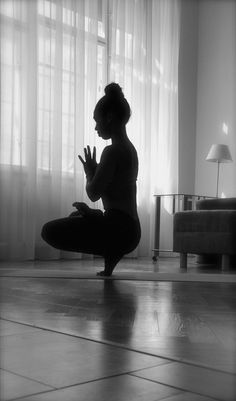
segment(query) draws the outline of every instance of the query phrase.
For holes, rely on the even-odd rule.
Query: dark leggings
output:
[[[55,220],[49,222],[44,225],[42,231],[42,237],[47,243],[56,248],[62,250],[85,253],[103,256],[105,258],[115,258],[119,259],[126,254],[134,250],[140,241],[141,231],[139,221],[132,218],[125,213],[117,210],[109,210],[104,213],[102,211],[90,209],[90,212],[84,216],[80,216],[78,212],[74,212],[68,217]]]

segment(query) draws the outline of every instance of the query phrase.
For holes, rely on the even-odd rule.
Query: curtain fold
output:
[[[130,103],[132,111],[132,117],[127,127],[130,137],[137,149],[139,157],[138,204],[142,228],[142,238],[138,251],[138,255],[149,255],[153,246],[154,224],[154,194],[175,193],[178,188],[178,60],[179,48],[180,4],[178,0],[115,0],[111,2],[112,26],[112,37],[110,75],[110,80],[120,83]],[[162,248],[171,249],[171,238],[166,234],[170,231],[171,218],[167,219],[172,212],[166,201],[163,217],[164,232]]]
[[[77,255],[56,250],[46,244],[41,238],[41,226],[49,220],[64,217],[73,211],[72,203],[77,200],[88,201],[84,189],[85,183],[82,165],[78,160],[77,155],[82,152],[85,145],[96,145],[101,148],[101,144],[97,144],[94,133],[93,110],[98,97],[97,51],[98,43],[98,10],[99,0],[62,0],[52,1],[2,0],[0,4],[1,26],[1,89],[0,186],[0,259],[26,259],[72,257]]]
[[[132,109],[132,117],[127,127],[129,136],[138,150],[140,164],[138,186],[138,208],[142,226],[142,240],[135,255],[149,255],[153,246],[154,194],[177,191],[178,183],[178,65],[180,0],[109,0],[108,4],[105,0],[0,0],[1,76],[1,121],[0,156],[0,259],[31,259],[76,257],[80,255],[57,251],[43,242],[40,235],[42,225],[49,220],[66,216],[72,211],[72,203],[77,200],[88,202],[93,207],[85,192],[85,182],[82,166],[77,157],[82,152],[85,145],[97,146],[99,158],[105,143],[94,134],[93,110],[98,98],[102,96],[106,82],[116,81],[121,85]],[[109,32],[104,36],[105,29],[104,20],[100,20],[106,3],[109,7]],[[101,207],[100,201],[94,207]],[[109,52],[106,60],[106,48]]]

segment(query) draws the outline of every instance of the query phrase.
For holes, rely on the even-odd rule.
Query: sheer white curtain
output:
[[[103,88],[108,80],[119,82],[131,104],[133,114],[128,127],[129,136],[137,147],[140,163],[138,190],[138,204],[142,227],[142,239],[137,255],[149,255],[153,245],[153,194],[176,191],[178,183],[178,89],[177,84],[179,33],[179,0],[109,0],[109,15],[110,41],[107,47],[107,30],[105,24],[106,0],[0,0],[1,32],[1,114],[0,165],[0,259],[23,259],[73,257],[73,255],[55,250],[44,243],[40,236],[42,226],[46,221],[68,215],[72,210],[71,203],[76,200],[88,201],[85,191],[84,173],[77,156],[86,144],[97,145],[99,156],[105,143],[94,134],[93,108],[97,100],[103,93]],[[109,62],[106,66],[106,52],[108,48]],[[102,207],[99,202],[95,207]]]
[[[68,215],[72,210],[72,202],[76,200],[87,200],[84,189],[84,176],[82,167],[77,157],[83,150],[85,144],[95,145],[100,149],[102,144],[96,142],[94,131],[93,111],[97,98],[101,96],[100,90],[105,83],[104,68],[102,59],[104,51],[99,44],[99,36],[104,37],[104,27],[100,18],[102,1],[92,0],[62,0],[52,1],[4,0],[0,2],[1,28],[1,103],[0,186],[0,254],[2,258],[32,259],[46,257],[62,257],[64,253],[53,249],[43,242],[40,235],[42,226],[46,221]]]
[[[154,212],[154,194],[172,193],[177,192],[178,184],[178,65],[180,14],[180,0],[115,0],[111,3],[112,41],[110,60],[110,79],[120,83],[131,105],[132,115],[128,128],[129,136],[137,147],[140,165],[138,187],[138,199],[139,213],[142,225],[142,238],[138,251],[139,255],[148,255],[153,246]],[[170,247],[168,234],[172,220],[167,218],[171,214],[170,206],[166,200],[162,217],[165,229],[162,233],[163,247]]]

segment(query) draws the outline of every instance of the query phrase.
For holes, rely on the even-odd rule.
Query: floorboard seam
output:
[[[209,370],[236,376],[236,373],[226,371],[219,369],[203,364],[198,364],[194,362],[180,358],[175,358],[167,357],[162,355],[158,355],[148,352],[131,348],[120,344],[107,341],[101,341],[78,335],[67,333],[62,332],[48,328],[43,327],[26,323],[16,321],[0,317],[0,319],[10,322],[34,328],[40,330],[47,331],[53,333],[83,340],[93,342],[99,344],[121,349],[137,353],[144,355],[150,356],[161,359],[171,362],[175,362],[182,363],[186,365],[194,366],[200,368],[204,368]]]
[[[40,392],[32,394],[22,397],[18,397],[11,400],[9,401],[15,401],[24,398],[24,399],[32,396],[50,393],[58,391],[60,391],[87,384],[104,380],[112,379],[113,378],[127,375],[130,373],[128,372],[123,372],[125,373],[120,373],[112,375],[100,377],[100,378],[89,380],[78,383],[73,384],[61,387],[54,387],[50,390],[47,390]],[[138,378],[138,377],[134,375],[134,377]],[[144,379],[140,377],[139,377],[139,379]]]
[[[145,273],[144,277],[133,276],[127,275],[127,277],[115,276],[103,278],[103,277],[96,276],[96,272],[91,278],[89,274],[84,274],[84,276],[78,276],[77,273],[65,274],[61,273],[60,275],[51,273],[51,275],[47,274],[40,274],[36,271],[34,275],[31,273],[18,273],[20,272],[5,273],[5,274],[0,271],[0,277],[5,278],[28,278],[35,279],[42,278],[40,279],[80,280],[89,280],[100,281],[107,280],[122,281],[155,282],[173,282],[180,283],[178,282],[187,283],[197,283],[224,284],[236,284],[236,273],[220,273],[216,274],[212,273],[211,274],[207,273],[172,273]],[[173,278],[167,276],[170,275],[179,275],[182,277]],[[157,277],[147,277],[146,275],[154,275],[156,274],[160,275]]]
[[[161,382],[156,380],[145,378],[142,377],[131,373],[128,374],[131,376],[136,377],[147,380],[148,381],[160,384],[165,386],[168,387],[175,388],[173,389],[180,390],[182,392],[184,392],[207,397],[215,401],[224,401],[222,400],[217,398],[217,399],[212,397],[207,394],[204,393],[194,392],[190,390],[186,390],[185,388],[175,386]],[[161,365],[160,366],[161,368]]]
[[[23,399],[23,400],[28,399],[30,401],[31,401],[31,398],[29,397],[41,395],[55,391],[56,390],[50,390],[48,391],[39,392],[35,393],[32,393],[28,395],[18,397],[14,398],[12,398],[9,400],[7,401],[16,401],[20,400],[19,401]]]
[[[151,365],[147,367],[137,369],[133,370],[130,371],[129,374],[135,374],[137,372],[147,370],[152,368],[166,366],[167,364],[174,363],[173,361],[168,361],[170,362],[166,362],[161,364],[154,365]]]
[[[21,299],[19,300],[24,300],[36,303],[37,304],[42,304],[52,306],[56,306],[54,305],[66,307],[69,309],[75,307],[67,304],[66,304],[55,302],[47,302],[36,300],[36,299],[21,295],[17,295],[13,294],[12,296],[11,294],[11,298],[16,299],[14,300]]]
[[[54,390],[57,388],[49,384],[47,384],[36,379],[20,374],[15,372],[8,369],[5,369],[3,366],[2,368],[1,366],[0,371],[4,371],[12,374],[19,377],[35,382],[52,388],[52,390]],[[49,389],[48,391],[50,391]]]

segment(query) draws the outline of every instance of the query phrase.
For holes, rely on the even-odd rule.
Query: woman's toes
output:
[[[105,272],[105,270],[103,271],[97,272],[97,276],[107,277],[111,276],[111,273]]]

